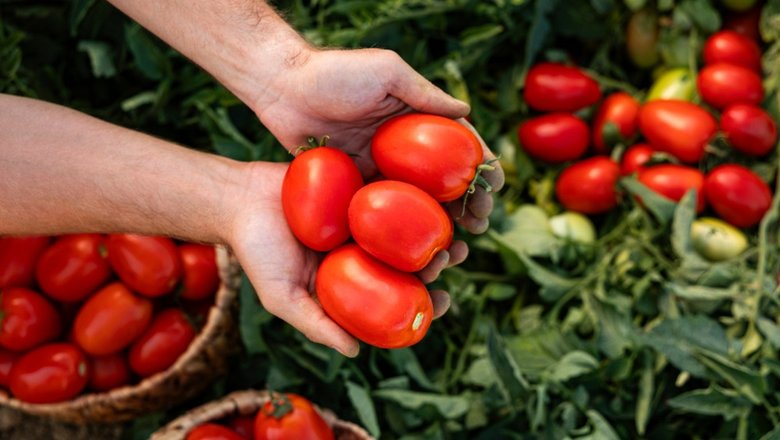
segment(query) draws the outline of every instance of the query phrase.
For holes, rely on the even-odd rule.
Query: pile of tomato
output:
[[[55,237],[0,237],[0,388],[6,388],[15,398],[32,403],[50,403],[70,400],[85,391],[102,392],[133,383],[138,380],[166,370],[184,353],[198,332],[198,325],[204,321],[220,283],[214,248],[198,244],[180,243],[166,237],[125,234],[74,234]]]

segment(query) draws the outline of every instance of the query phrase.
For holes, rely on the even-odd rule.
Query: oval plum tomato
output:
[[[735,104],[726,108],[721,115],[720,124],[721,130],[732,147],[739,152],[755,157],[766,155],[774,149],[778,140],[777,126],[772,116],[759,107],[745,104]]]
[[[232,430],[241,435],[243,439],[251,440],[254,439],[254,431],[255,413],[250,415],[241,415],[232,417],[228,420],[227,424]]]
[[[23,288],[5,288],[0,293],[0,346],[13,351],[26,351],[45,342],[51,341],[59,336],[61,331],[61,318],[54,306],[41,295],[31,290]]]
[[[662,73],[653,83],[649,90],[645,100],[647,102],[655,100],[674,100],[692,101],[696,91],[696,79],[694,74],[687,68],[673,68]]]
[[[90,389],[97,391],[107,391],[128,384],[130,380],[130,373],[127,361],[123,353],[117,353],[112,355],[93,357],[89,358],[89,369],[90,373],[89,384]]]
[[[528,72],[525,80],[524,91],[524,98],[527,104],[535,110],[549,112],[573,112],[596,103],[601,99],[601,93],[598,83],[580,69],[576,67],[557,63],[545,62],[534,65]]]
[[[122,283],[116,282],[108,285],[97,292],[84,303],[76,316],[73,326],[73,335],[76,342],[87,354],[94,356],[102,356],[116,353],[128,346],[144,332],[152,318],[152,303],[148,299],[135,295]]]
[[[636,144],[626,150],[621,159],[621,175],[627,176],[641,171],[646,163],[651,159],[654,152],[653,148],[646,144]]]
[[[41,289],[50,297],[62,302],[77,302],[82,300],[108,281],[111,275],[111,270],[108,262],[104,236],[99,234],[74,234],[60,237],[57,241],[45,250],[38,262],[36,268],[36,278]]]
[[[0,387],[4,388],[8,386],[10,377],[10,373],[13,366],[16,361],[22,354],[0,348]]]
[[[44,251],[49,244],[50,238],[45,236],[35,236],[33,237],[4,237],[0,238],[0,289],[7,287],[32,287],[35,277],[35,267],[39,257]]]
[[[693,221],[691,229],[691,239],[694,249],[702,256],[711,261],[721,261],[733,258],[739,255],[746,250],[748,246],[748,242],[747,238],[743,232],[729,224],[719,219],[708,217],[703,217]]]
[[[131,369],[140,376],[146,377],[165,370],[175,363],[178,358],[185,352],[197,334],[196,330],[182,311],[178,309],[168,309],[157,314],[149,327],[132,345],[129,352],[129,361]]]
[[[637,117],[640,106],[639,102],[630,95],[624,92],[617,92],[608,96],[601,105],[596,115],[593,125],[593,143],[596,153],[606,153],[609,149],[605,137],[605,128],[606,124],[613,124],[624,141],[630,139],[636,134],[637,126]]]
[[[304,151],[293,160],[286,172],[282,186],[282,204],[286,220],[295,237],[308,248],[321,252],[330,250],[345,242],[350,236],[347,218],[347,209],[352,196],[363,184],[363,179],[359,170],[351,158],[345,153],[334,148],[321,146]]]
[[[372,156],[380,173],[387,179],[401,181],[411,184],[425,191],[438,201],[445,202],[457,199],[467,191],[483,159],[482,144],[473,132],[458,122],[444,117],[427,114],[407,114],[392,118],[380,125],[373,137],[371,143]]]
[[[703,100],[717,109],[722,109],[730,105],[739,103],[757,105],[762,101],[764,95],[761,77],[755,72],[745,67],[737,65],[724,63],[719,63],[706,66],[700,72],[697,79],[698,90]]]
[[[580,158],[584,154],[588,147],[590,135],[588,125],[583,121],[570,113],[551,113],[527,120],[520,124],[518,131],[518,136],[522,147],[532,158],[553,164],[566,162]]]
[[[601,156],[597,156],[580,161],[568,167],[558,176],[555,187],[556,196],[562,205],[569,210],[585,214],[597,214],[607,212],[616,206],[618,201],[615,186],[620,175],[619,166],[611,159]]]
[[[270,400],[261,407],[255,418],[255,440],[280,440],[295,439],[318,440],[334,440],[334,435],[331,428],[308,400],[295,394],[284,394],[272,393]]]
[[[188,432],[185,440],[245,440],[247,438],[226,427],[215,423],[206,423],[198,426]]]
[[[737,227],[744,228],[751,227],[759,223],[771,206],[772,198],[772,193],[768,185],[757,175],[747,168],[734,164],[725,164],[712,169],[707,175],[704,185],[704,192],[708,202],[720,218]]]
[[[402,271],[415,272],[425,267],[440,250],[448,249],[454,235],[452,221],[441,205],[424,191],[410,184],[396,181],[382,181],[370,184],[360,189],[353,197],[349,207],[349,226],[354,239],[360,247],[376,258]]]
[[[201,300],[208,298],[215,294],[220,284],[219,272],[216,262],[216,252],[214,247],[199,244],[189,243],[180,245],[178,249],[182,264],[182,276],[181,289],[179,294],[181,298],[194,301]]]
[[[9,383],[10,392],[18,399],[30,403],[52,403],[68,400],[79,394],[86,387],[88,380],[88,365],[84,355],[75,345],[68,343],[53,343],[44,345],[26,353],[16,361],[11,371]]]
[[[432,320],[433,308],[431,299],[425,286],[415,275],[397,270],[376,259],[355,244],[347,244],[329,253],[321,263],[316,276],[316,290],[319,301],[328,316],[353,336],[369,344],[382,348],[400,348],[410,346],[420,341],[426,333]]]
[[[761,73],[761,49],[755,41],[734,31],[728,30],[723,30],[711,35],[706,41],[703,50],[703,57],[705,64],[727,63],[739,65]]]
[[[158,297],[171,292],[176,286],[181,276],[181,261],[175,243],[168,237],[131,234],[110,234],[107,241],[108,256],[111,266],[122,281],[131,289],[145,296],[152,297]]]
[[[653,148],[671,154],[682,162],[691,163],[697,163],[704,155],[706,145],[717,132],[717,124],[712,115],[702,108],[690,102],[675,100],[656,100],[645,104],[640,108],[639,117],[639,130]]]
[[[625,35],[626,49],[631,60],[638,67],[647,69],[655,65],[659,59],[659,54],[657,45],[659,36],[658,15],[650,8],[644,8],[632,14],[628,22]]]
[[[695,168],[674,164],[661,164],[646,168],[639,173],[637,180],[658,194],[675,202],[679,202],[686,193],[692,188],[697,191],[697,212],[701,212],[705,206],[705,198],[703,193],[704,177],[703,173]]]

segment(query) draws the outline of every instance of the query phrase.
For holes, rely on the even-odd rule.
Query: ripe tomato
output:
[[[41,289],[50,297],[62,302],[77,302],[82,300],[106,282],[111,277],[111,272],[107,257],[107,251],[105,245],[105,237],[99,234],[76,234],[63,236],[43,252],[36,266],[36,278]]]
[[[725,21],[723,29],[731,30],[754,41],[758,41],[761,39],[759,27],[760,18],[762,9],[762,5],[757,5],[744,12],[736,13],[732,13],[724,17]]]
[[[651,8],[644,8],[632,14],[627,25],[625,37],[626,47],[629,57],[636,66],[642,68],[649,68],[655,65],[659,59],[659,54],[657,45],[659,36],[658,16]]]
[[[89,386],[92,390],[99,391],[107,391],[128,384],[130,380],[130,372],[124,354],[119,353],[105,356],[93,357],[88,358],[90,375],[89,382]]]
[[[128,346],[142,334],[151,320],[153,307],[151,301],[134,294],[122,283],[116,282],[106,286],[89,298],[80,309],[74,321],[73,336],[78,345],[87,353],[93,356],[102,356],[116,353]]]
[[[447,249],[452,241],[453,235],[452,220],[438,202],[422,190],[412,185],[402,182],[388,180],[370,184],[360,189],[353,197],[349,207],[349,226],[355,241],[368,253],[385,263],[405,272],[416,272],[425,267],[440,250]]]
[[[691,231],[691,239],[694,249],[702,256],[711,261],[721,261],[733,258],[741,254],[748,246],[748,242],[745,234],[731,225],[719,219],[707,217],[703,217],[693,221]]]
[[[673,164],[662,164],[646,168],[639,173],[638,180],[646,186],[660,195],[675,202],[679,202],[690,188],[696,189],[697,193],[697,212],[701,212],[705,206],[705,198],[703,194],[704,176],[702,172],[695,168]]]
[[[389,180],[396,180],[409,183],[423,190],[440,202],[455,200],[466,192],[483,160],[483,152],[481,144],[476,135],[463,125],[450,119],[430,114],[408,114],[392,118],[380,125],[373,137],[371,143],[372,156],[380,173]]]
[[[176,287],[181,275],[181,261],[175,243],[168,237],[131,234],[110,234],[107,241],[109,262],[118,276],[128,287],[145,296],[156,297],[169,293]]]
[[[534,65],[528,72],[525,80],[524,91],[524,98],[527,104],[532,108],[539,111],[554,112],[573,112],[596,103],[601,99],[601,93],[598,83],[577,67],[556,63],[545,62]]]
[[[639,102],[630,95],[624,92],[616,92],[607,97],[601,105],[595,118],[593,125],[593,145],[597,153],[606,153],[610,147],[605,143],[604,132],[605,125],[608,123],[614,124],[617,128],[622,138],[627,140],[631,138],[636,134],[637,128],[637,117],[640,106]]]
[[[35,276],[35,266],[39,257],[48,245],[50,238],[37,236],[35,237],[6,237],[0,238],[0,289],[7,287],[32,287]]]
[[[215,294],[219,286],[220,281],[218,268],[216,262],[216,253],[214,247],[198,244],[191,243],[181,245],[177,248],[183,265],[181,289],[179,295],[183,298],[189,300],[203,300],[210,297]]]
[[[228,421],[228,425],[232,430],[241,435],[243,439],[251,440],[254,439],[254,431],[255,415],[254,414],[250,415],[241,415],[232,417]]]
[[[413,345],[422,339],[430,326],[433,310],[431,299],[425,286],[415,275],[396,270],[371,256],[355,244],[347,244],[329,253],[321,263],[316,276],[316,290],[318,298],[327,315],[353,336],[367,343],[382,348],[399,348]]]
[[[68,400],[79,394],[85,387],[88,381],[88,365],[84,355],[75,345],[68,343],[52,343],[37,348],[25,354],[17,360],[11,371],[9,385],[11,392],[16,398],[29,403],[52,403]]]
[[[735,104],[726,108],[721,115],[720,126],[726,138],[734,149],[750,156],[762,156],[767,154],[775,148],[778,136],[776,123],[770,114],[759,107],[745,104]]]
[[[146,330],[132,345],[129,352],[129,361],[131,369],[140,376],[146,377],[165,370],[175,363],[178,358],[185,352],[197,334],[196,330],[182,311],[178,309],[167,309],[157,314],[151,324]]]
[[[706,145],[715,134],[717,130],[717,124],[714,118],[704,109],[690,102],[675,100],[656,100],[645,104],[640,108],[639,117],[639,129],[650,145],[654,148],[672,155],[683,162],[690,163],[696,163],[703,157]]]
[[[293,394],[281,394],[272,393],[270,400],[264,404],[258,412],[255,419],[255,440],[280,440],[295,439],[318,440],[334,440],[334,435],[332,430],[310,402],[303,397]]]
[[[701,70],[697,79],[698,90],[703,100],[715,108],[722,109],[730,105],[739,103],[757,105],[762,101],[764,95],[761,77],[755,72],[745,67],[737,65],[724,63],[719,63],[706,66]]]
[[[621,175],[627,176],[641,171],[646,163],[650,160],[654,152],[653,148],[646,144],[640,143],[628,148],[623,155],[621,161]]]
[[[306,246],[317,251],[328,251],[345,242],[350,236],[347,220],[347,209],[352,196],[363,184],[363,179],[358,168],[347,154],[337,149],[323,146],[304,151],[293,160],[285,175],[282,186],[282,204],[286,220],[291,230],[298,240]]]
[[[10,377],[10,373],[13,366],[16,361],[22,354],[0,348],[0,387],[8,387]]]
[[[616,206],[618,201],[615,186],[620,175],[619,166],[611,159],[601,156],[596,156],[576,163],[565,169],[558,177],[555,187],[556,196],[562,205],[569,210],[585,214],[597,214],[607,212]]]
[[[533,118],[521,123],[518,129],[518,137],[523,148],[532,158],[551,163],[562,163],[580,158],[584,154],[588,147],[590,135],[588,125],[583,121],[570,113],[552,113]]]
[[[691,101],[695,94],[696,88],[695,75],[687,68],[672,68],[662,73],[653,83],[649,90],[645,100],[647,102],[655,100],[676,100]]]
[[[759,223],[772,204],[772,193],[768,185],[757,175],[750,170],[742,166],[734,164],[725,164],[712,169],[707,175],[704,185],[704,192],[708,202],[719,217],[737,227],[744,228],[751,227]]]
[[[215,423],[206,423],[198,426],[191,430],[186,436],[186,440],[245,440],[247,438],[226,427]]]
[[[59,336],[61,329],[61,319],[57,310],[41,295],[31,290],[24,288],[5,288],[0,293],[0,346],[15,351],[25,351],[41,344],[52,340]]]
[[[729,63],[739,65],[761,73],[761,49],[755,41],[734,31],[728,30],[723,30],[710,36],[705,43],[703,50],[703,57],[705,64]]]

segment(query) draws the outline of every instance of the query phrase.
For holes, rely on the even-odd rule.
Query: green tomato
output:
[[[722,3],[729,9],[740,12],[748,10],[756,4],[756,0],[722,0]]]
[[[646,102],[661,99],[675,99],[688,101],[692,101],[696,90],[696,78],[688,68],[673,68],[662,73],[655,81],[651,87],[646,98]]]
[[[748,243],[745,234],[738,229],[720,219],[708,217],[703,217],[696,220],[692,223],[691,233],[692,243],[695,250],[705,258],[711,261],[721,261],[730,259],[739,255],[747,249]]]
[[[591,244],[595,241],[596,233],[593,223],[584,215],[570,211],[565,212],[554,216],[549,219],[549,223],[552,231],[555,236],[562,239],[583,244]]]

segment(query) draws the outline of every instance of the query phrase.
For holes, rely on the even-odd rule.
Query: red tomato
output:
[[[625,176],[634,174],[641,171],[646,163],[650,160],[654,152],[653,148],[646,144],[640,143],[628,148],[623,155],[621,161],[621,174]]]
[[[529,107],[539,111],[554,112],[573,112],[596,103],[601,99],[601,93],[598,83],[577,67],[569,66],[557,63],[545,63],[536,64],[528,72],[525,80],[524,91],[524,98]]]
[[[52,340],[58,337],[61,331],[61,319],[57,310],[41,295],[31,290],[24,288],[5,288],[0,293],[0,346],[15,351],[25,351],[41,344]]]
[[[425,286],[415,275],[396,270],[374,258],[354,244],[347,244],[329,253],[321,263],[316,276],[316,292],[323,309],[332,319],[353,336],[367,343],[382,348],[399,348],[413,345],[422,339],[430,326],[433,311],[431,299]]]
[[[618,201],[615,186],[620,176],[620,170],[618,164],[605,156],[596,156],[576,163],[565,169],[558,177],[555,188],[556,196],[562,205],[569,210],[585,214],[597,214],[607,212],[616,206]]]
[[[116,353],[128,346],[144,332],[151,320],[153,307],[151,301],[134,294],[122,283],[116,282],[106,286],[96,293],[85,302],[79,311],[74,322],[73,336],[78,345],[87,353],[93,356],[102,356]]]
[[[370,184],[360,189],[353,197],[349,207],[349,226],[355,241],[366,251],[376,258],[402,271],[415,272],[425,267],[439,251],[448,248],[453,239],[453,227],[451,219],[439,203],[421,189],[407,183],[395,181],[383,181]]]
[[[655,100],[645,104],[640,108],[639,117],[639,130],[653,148],[666,152],[687,163],[697,163],[704,155],[705,147],[717,131],[717,124],[714,118],[704,109],[690,102],[675,100]]]
[[[182,311],[178,309],[168,309],[157,314],[149,327],[132,345],[129,352],[129,361],[131,369],[140,376],[145,377],[165,370],[172,366],[176,361],[187,349],[197,334],[196,330]]]
[[[89,386],[92,390],[99,391],[107,391],[128,384],[130,380],[130,372],[124,354],[120,353],[109,355],[89,358],[90,374]]]
[[[616,92],[607,97],[601,105],[596,115],[593,125],[593,145],[597,153],[606,153],[610,146],[606,145],[604,135],[605,124],[610,123],[616,126],[622,138],[627,140],[631,138],[636,134],[637,126],[637,118],[640,106],[639,102],[630,95],[624,92]]]
[[[111,271],[107,259],[107,251],[105,245],[105,237],[99,234],[75,234],[61,237],[42,254],[36,266],[36,278],[42,291],[52,298],[64,302],[77,302],[82,300],[105,283],[111,277]]]
[[[578,159],[584,154],[588,147],[590,135],[588,125],[583,121],[572,114],[564,113],[552,113],[533,118],[521,123],[518,129],[518,137],[522,147],[532,158],[555,164]]]
[[[84,355],[75,345],[68,343],[52,343],[37,348],[25,354],[17,360],[11,371],[9,385],[11,392],[17,399],[31,403],[52,403],[68,400],[79,394],[85,387],[88,381],[88,365]]]
[[[180,292],[181,297],[188,300],[202,300],[210,297],[216,293],[220,283],[219,273],[216,261],[216,253],[214,247],[197,244],[183,244],[178,247],[179,254],[182,262],[182,284]]]
[[[757,105],[762,101],[764,95],[761,77],[755,72],[745,67],[733,64],[719,63],[706,66],[700,72],[697,78],[697,86],[702,99],[715,108],[722,109],[730,105],[739,103]]]
[[[751,227],[759,223],[771,206],[772,198],[772,192],[768,185],[757,175],[750,170],[742,166],[734,164],[719,165],[709,172],[704,183],[704,192],[708,202],[719,217],[737,227],[744,228]]]
[[[695,168],[673,164],[662,164],[646,168],[639,173],[638,180],[646,186],[660,195],[675,202],[679,202],[690,188],[696,189],[697,195],[697,212],[701,212],[705,206],[705,199],[703,194],[704,176],[702,172]]]
[[[228,426],[234,431],[240,435],[245,439],[250,440],[254,440],[254,431],[255,415],[243,415],[230,418],[228,422]]]
[[[284,213],[289,227],[298,240],[306,246],[317,251],[328,251],[345,242],[350,236],[347,219],[347,209],[352,196],[363,184],[363,179],[358,168],[347,154],[334,148],[326,147],[317,147],[299,154],[292,162],[285,175],[282,186],[282,201]]]
[[[777,126],[772,116],[759,107],[745,104],[735,104],[726,108],[721,115],[720,126],[726,138],[734,149],[750,156],[762,156],[767,154],[775,148],[777,141]]]
[[[725,29],[731,30],[748,38],[754,41],[759,41],[761,38],[759,28],[760,17],[763,5],[757,5],[745,12],[739,13],[730,13],[726,15],[723,27]]]
[[[191,430],[186,436],[186,440],[246,440],[246,437],[243,436],[224,426],[214,423],[206,423],[198,426]]]
[[[0,387],[8,387],[9,383],[11,369],[16,361],[22,354],[3,349],[0,349]]]
[[[371,143],[372,156],[380,173],[388,179],[409,183],[423,190],[440,202],[455,200],[466,192],[475,176],[478,166],[483,162],[483,149],[478,137],[462,124],[444,117],[427,114],[408,114],[392,118],[380,125],[373,137]]]
[[[5,237],[0,239],[0,289],[7,287],[32,287],[35,276],[35,266],[39,257],[48,245],[49,241],[49,237]]]
[[[145,296],[152,297],[158,297],[173,291],[180,279],[182,270],[180,258],[174,241],[168,237],[131,234],[110,234],[107,241],[108,256],[111,266],[121,280],[131,289]]]
[[[729,63],[739,65],[761,73],[761,50],[755,41],[734,31],[728,30],[723,30],[710,36],[705,43],[703,50],[703,56],[705,64]]]
[[[256,415],[255,422],[255,440],[285,440],[289,439],[324,440],[334,440],[334,435],[332,430],[310,402],[303,397],[293,394],[272,394],[270,401],[263,405]]]

